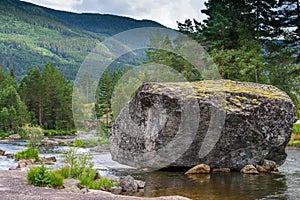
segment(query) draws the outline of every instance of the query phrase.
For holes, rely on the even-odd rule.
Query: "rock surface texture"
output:
[[[238,170],[249,164],[255,165],[259,164],[265,159],[275,161],[278,166],[284,163],[286,157],[285,148],[289,140],[295,118],[295,107],[287,94],[272,86],[224,80],[222,81],[205,81],[189,83],[146,83],[140,87],[133,98],[122,110],[112,127],[109,139],[112,158],[121,163],[136,167],[155,169],[166,167],[192,167],[200,163],[206,164],[213,168],[227,168]]]

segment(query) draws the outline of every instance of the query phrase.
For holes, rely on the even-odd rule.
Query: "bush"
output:
[[[293,127],[293,133],[296,134],[300,135],[300,124],[294,124]]]
[[[64,177],[61,175],[60,170],[49,172],[45,166],[43,165],[39,167],[30,168],[29,172],[27,174],[27,179],[28,183],[33,185],[36,186],[47,186],[49,185],[54,188],[60,188],[64,185],[63,184]]]
[[[17,161],[21,159],[27,159],[25,160],[32,159],[39,160],[39,154],[38,150],[29,148],[29,149],[19,152],[15,155],[15,160]]]
[[[36,186],[46,186],[50,184],[51,182],[49,173],[47,169],[43,164],[41,167],[39,167],[31,168],[28,173],[27,176],[28,183],[33,185]]]
[[[62,188],[64,181],[64,177],[61,175],[59,170],[51,172],[50,172],[49,176],[50,180],[50,185],[54,188]]]
[[[41,127],[37,126],[32,126],[32,127],[27,124],[21,128],[26,133],[29,140],[29,147],[33,149],[37,149],[41,142],[41,141],[44,137],[43,129]]]
[[[68,166],[70,167],[70,176],[73,178],[78,178],[80,177],[87,172],[92,172],[90,171],[95,169],[93,169],[92,156],[91,158],[90,154],[77,154],[78,148],[71,148],[65,153],[64,158],[64,163]]]
[[[71,168],[67,166],[64,167],[56,171],[64,178],[70,178],[71,176]]]
[[[4,138],[8,137],[13,133],[1,132],[0,132],[0,138]]]
[[[74,144],[74,147],[83,147],[84,145],[82,140],[75,139],[74,142],[73,146]]]
[[[88,186],[89,189],[95,189],[99,190],[100,189],[108,191],[112,190],[111,189],[114,185],[114,183],[110,180],[106,178],[102,178],[100,179],[95,181],[91,181]]]

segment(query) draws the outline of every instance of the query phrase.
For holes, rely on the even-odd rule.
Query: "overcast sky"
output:
[[[177,25],[176,21],[184,22],[185,19],[192,19],[194,18],[200,21],[204,19],[206,15],[201,14],[200,10],[204,8],[204,4],[205,0],[22,0],[29,2],[39,5],[54,9],[74,12],[81,13],[85,12],[107,14],[112,14],[131,17],[137,19],[148,19],[156,21],[168,27],[172,28],[177,29]]]

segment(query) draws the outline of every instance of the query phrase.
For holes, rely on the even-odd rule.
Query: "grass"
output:
[[[85,148],[89,147],[93,147],[104,144],[108,143],[106,138],[106,140],[100,139],[102,140],[83,140],[75,139],[73,144],[75,148],[76,147],[85,147]]]
[[[21,159],[27,159],[25,160],[32,159],[39,160],[39,153],[37,149],[33,149],[29,148],[29,149],[19,152],[15,155],[15,160],[17,161]]]
[[[0,138],[5,138],[10,136],[11,134],[12,136],[12,133],[2,132],[0,132]]]
[[[43,130],[45,136],[60,136],[73,135],[75,134],[77,130],[75,129],[71,129],[73,130]]]
[[[293,128],[293,132],[290,140],[288,144],[288,146],[295,147],[299,147],[300,149],[300,124],[294,124]]]
[[[293,133],[296,134],[300,135],[300,124],[294,124],[293,127]]]

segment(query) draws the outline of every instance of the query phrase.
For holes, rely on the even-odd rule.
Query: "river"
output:
[[[111,160],[111,156],[109,152],[100,153],[87,149],[80,148],[79,152],[83,153],[88,152],[93,156],[93,160],[96,168],[100,169],[100,174],[104,175],[108,174],[118,176],[124,176],[128,174],[146,182],[146,187],[142,193],[137,194],[137,196],[152,197],[174,195],[181,195],[196,200],[241,200],[251,200],[255,199],[262,200],[269,200],[273,199],[284,200],[295,200],[300,199],[300,150],[287,150],[288,156],[285,163],[279,167],[280,173],[276,174],[245,175],[238,172],[234,172],[229,174],[216,174],[194,175],[184,175],[184,172],[164,171],[159,171],[148,173],[135,173],[132,168],[125,166]],[[7,143],[3,142],[0,143],[0,149],[14,153],[22,150],[26,148],[26,143],[21,141]],[[40,156],[56,156],[59,162],[53,167],[60,167],[62,164],[62,151],[69,147],[55,147],[49,151],[43,150]],[[0,170],[6,170],[10,167],[15,167],[17,162],[0,155]]]

